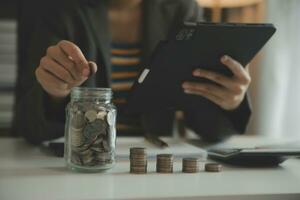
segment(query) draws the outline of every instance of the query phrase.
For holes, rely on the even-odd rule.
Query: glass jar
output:
[[[104,170],[113,167],[115,160],[116,132],[116,108],[111,102],[112,96],[112,92],[110,88],[94,88],[74,87],[71,92],[71,100],[67,106],[66,111],[65,138],[65,151],[64,155],[68,168],[76,171],[87,172],[95,172]]]

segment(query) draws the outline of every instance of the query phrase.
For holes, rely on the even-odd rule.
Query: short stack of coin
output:
[[[195,173],[199,172],[199,158],[183,158],[182,161],[182,172],[187,173]]]
[[[222,165],[217,163],[206,163],[205,166],[205,171],[210,172],[218,172],[222,171]]]
[[[135,148],[130,148],[130,173],[140,174],[144,174],[147,173],[147,156],[146,149],[141,147],[133,147]]]
[[[156,171],[159,173],[173,173],[173,155],[171,154],[158,154],[157,157],[156,167]]]

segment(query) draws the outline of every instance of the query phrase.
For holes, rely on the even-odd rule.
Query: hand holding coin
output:
[[[60,99],[64,98],[69,95],[73,87],[80,86],[83,82],[87,80],[89,76],[96,73],[97,69],[96,63],[89,61],[87,61],[79,47],[73,43],[68,41],[63,40],[56,45],[49,47],[45,56],[41,58],[39,67],[35,70],[36,77],[38,81],[46,92],[52,97],[56,99]]]

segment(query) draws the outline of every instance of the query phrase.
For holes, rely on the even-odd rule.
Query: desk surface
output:
[[[0,199],[5,200],[20,199],[24,200],[29,199],[114,199],[205,199],[213,200],[220,199],[300,199],[300,159],[292,159],[285,162],[278,168],[269,168],[261,169],[241,168],[225,166],[223,172],[219,173],[212,173],[202,172],[195,174],[185,174],[180,172],[181,166],[180,161],[174,164],[175,174],[159,174],[155,173],[155,162],[149,162],[149,173],[145,175],[132,175],[128,173],[129,167],[129,161],[122,161],[118,162],[115,168],[104,173],[92,174],[82,174],[69,171],[65,168],[65,164],[63,159],[54,157],[50,155],[42,148],[30,146],[21,139],[10,139],[2,138],[0,141]],[[253,138],[244,137],[231,140],[235,143],[238,141],[245,145],[250,143],[253,144]]]

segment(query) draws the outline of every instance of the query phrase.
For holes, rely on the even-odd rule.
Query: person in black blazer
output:
[[[71,89],[75,86],[98,87],[111,87],[112,77],[111,45],[113,42],[140,43],[141,51],[140,57],[141,65],[149,60],[151,53],[158,42],[166,37],[169,29],[177,23],[185,21],[202,21],[202,10],[195,0],[65,0],[63,1],[49,1],[41,7],[41,16],[37,16],[35,28],[32,32],[26,47],[27,54],[20,66],[22,73],[18,73],[17,88],[17,96],[15,109],[14,130],[17,134],[24,136],[31,143],[38,144],[43,141],[60,137],[64,135],[65,107],[68,101]],[[225,55],[219,60],[233,72],[234,76],[230,78],[212,72],[199,69],[193,72],[194,76],[206,78],[218,83],[219,85],[186,82],[181,86],[187,95],[199,95],[208,100],[197,109],[184,111],[186,126],[192,129],[204,139],[210,141],[219,141],[233,134],[244,133],[251,113],[246,93],[251,80],[248,70],[242,66],[228,55]],[[141,124],[143,132],[159,135],[168,135],[172,134],[174,118],[174,111],[166,110],[161,110],[141,114],[137,117]],[[96,75],[90,77],[91,73]]]

